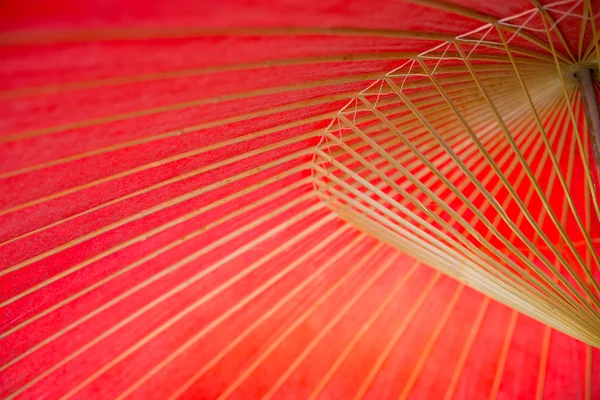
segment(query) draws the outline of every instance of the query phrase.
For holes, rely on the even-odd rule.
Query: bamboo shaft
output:
[[[580,89],[584,112],[591,141],[594,161],[595,162],[597,174],[600,173],[600,112],[596,93],[594,85],[594,73],[592,69],[585,68],[580,70],[576,74],[577,81]]]

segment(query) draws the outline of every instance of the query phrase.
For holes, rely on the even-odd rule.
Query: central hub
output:
[[[584,70],[591,70],[593,79],[597,80],[599,75],[597,62],[582,62],[578,63],[569,65],[563,69],[563,72],[566,82],[574,84],[578,83],[577,74]]]

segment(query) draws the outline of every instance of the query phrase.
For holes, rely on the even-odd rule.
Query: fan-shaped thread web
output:
[[[542,15],[543,9],[503,20],[505,24],[533,30],[543,27],[553,52],[543,59],[516,53],[509,43],[515,37],[507,35],[500,25],[488,25],[408,60],[351,99],[329,126],[316,150],[313,169],[315,191],[338,215],[364,231],[487,294],[570,335],[595,346],[600,346],[600,261],[597,251],[600,213],[594,189],[596,172],[580,96],[570,65],[559,60],[555,42],[556,24],[550,26]],[[578,17],[589,21],[583,2],[561,2],[570,8],[565,17],[575,16],[571,3],[582,8]],[[594,63],[594,52],[577,61],[578,66]]]

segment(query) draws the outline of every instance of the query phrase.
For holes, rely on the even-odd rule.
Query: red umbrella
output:
[[[339,149],[368,149],[353,135],[354,113],[346,114],[347,126],[329,125],[356,104],[358,122],[369,126],[368,115],[390,104],[381,78],[419,56],[444,88],[449,95],[469,124],[483,124],[490,117],[481,108],[481,95],[455,77],[467,56],[505,116],[520,86],[499,35],[481,27],[500,25],[529,87],[541,88],[534,102],[544,124],[560,127],[551,147],[555,154],[564,136],[564,171],[568,171],[568,151],[580,141],[591,154],[580,153],[569,175],[576,210],[593,210],[582,220],[587,237],[569,221],[564,236],[549,217],[536,229],[522,228],[528,243],[510,242],[516,249],[540,250],[540,257],[520,259],[502,240],[477,248],[483,259],[507,254],[514,266],[535,265],[543,274],[561,312],[531,311],[523,290],[511,305],[593,344],[598,307],[594,304],[598,266],[592,261],[598,221],[593,211],[595,167],[578,95],[545,96],[549,75],[595,66],[595,3],[572,1],[544,5],[522,1],[484,4],[469,1],[357,2],[224,2],[150,3],[22,2],[2,5],[0,44],[1,136],[0,289],[0,392],[3,397],[278,398],[600,398],[600,353],[594,347],[553,330],[394,249],[407,243],[369,223],[356,228],[339,218],[339,214],[356,225],[361,213],[344,213],[342,194],[357,193],[322,184],[348,165],[343,185],[353,173],[369,173]],[[427,88],[418,68],[390,78],[408,96],[437,131],[448,108]],[[565,196],[557,188],[550,207],[562,212]],[[536,146],[538,136],[521,134],[517,146]],[[440,269],[445,266],[406,247],[405,251]],[[377,108],[361,110],[355,100],[360,93]],[[539,180],[547,190],[552,169],[540,168]],[[576,249],[552,253],[551,246],[573,242]],[[530,152],[532,169],[551,165]],[[325,203],[318,195],[334,188],[340,195]],[[376,142],[392,146],[396,139],[383,131]],[[566,121],[565,104],[572,104],[577,123]],[[542,205],[533,201],[528,206],[537,222]],[[509,133],[535,132],[518,128],[522,119],[513,120]],[[389,167],[372,152],[370,160],[385,172]],[[431,197],[422,189],[411,192],[422,202]],[[509,219],[518,219],[522,209],[513,203]],[[460,38],[464,58],[450,45]],[[492,168],[486,164],[476,177],[481,181]],[[452,168],[444,174],[465,183]],[[505,302],[509,294],[486,291]],[[542,24],[555,27],[549,40]],[[443,190],[437,181],[424,189]],[[342,163],[335,168],[326,167],[334,158]],[[443,220],[458,225],[460,215]],[[411,114],[398,109],[390,118]],[[507,236],[516,230],[497,226]],[[546,231],[549,241],[533,237]],[[516,185],[520,169],[508,181]],[[558,275],[547,269],[556,262]],[[488,225],[473,224],[479,233]],[[526,184],[517,195],[527,197]],[[491,197],[508,199],[504,191]],[[420,122],[413,114],[406,124]]]

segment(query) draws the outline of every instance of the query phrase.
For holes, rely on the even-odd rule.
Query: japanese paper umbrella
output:
[[[0,393],[3,398],[233,398],[600,399],[600,286],[598,176],[600,129],[597,94],[598,36],[595,25],[600,5],[588,0],[480,2],[468,0],[272,2],[46,2],[27,0],[0,4],[0,115]]]

